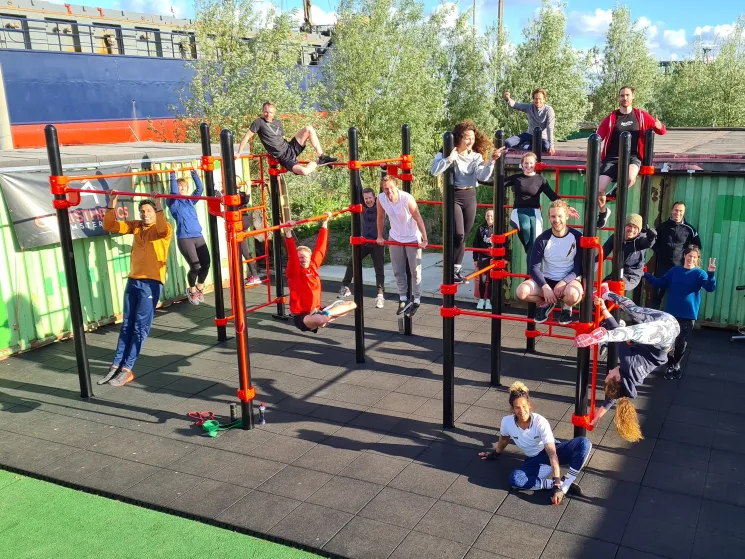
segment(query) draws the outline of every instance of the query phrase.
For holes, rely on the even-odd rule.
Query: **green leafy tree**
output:
[[[264,19],[258,9],[257,0],[197,0],[195,31],[200,57],[190,63],[195,75],[191,82],[182,84],[180,95],[183,111],[172,107],[183,125],[188,140],[193,141],[198,137],[198,124],[203,120],[217,127],[232,129],[237,137],[260,112],[263,100],[270,99],[277,105],[279,113],[295,113],[311,102],[299,87],[307,70],[298,65],[300,45],[292,39],[290,14],[277,15],[272,6]]]
[[[612,12],[611,23],[607,32],[605,44],[601,58],[598,50],[594,51],[595,57],[594,66],[600,70],[596,78],[591,96],[593,119],[599,121],[618,107],[618,90],[624,86],[632,86],[635,90],[634,106],[644,107],[652,104],[655,88],[660,74],[658,61],[650,54],[646,41],[646,29],[639,26],[638,22],[632,21],[629,8],[617,5]]]
[[[530,102],[532,90],[542,88],[547,91],[547,103],[553,107],[556,115],[556,136],[560,139],[577,130],[588,111],[586,70],[588,66],[588,59],[572,47],[570,40],[566,33],[566,17],[564,8],[543,0],[542,6],[523,31],[524,41],[515,48],[514,55],[505,58],[503,76],[499,84],[499,89],[495,102],[495,117],[508,134],[516,134],[526,130],[527,124],[525,115],[509,108],[502,98],[501,93],[508,90],[514,100],[521,102]],[[502,72],[496,67],[492,73],[496,77]]]

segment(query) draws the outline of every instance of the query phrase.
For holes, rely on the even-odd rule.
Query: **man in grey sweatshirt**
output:
[[[542,150],[550,155],[555,155],[555,137],[554,133],[555,115],[553,108],[545,103],[546,99],[546,91],[539,88],[532,92],[533,104],[518,103],[511,99],[509,92],[504,92],[503,97],[511,108],[526,113],[528,120],[528,131],[516,136],[509,137],[505,142],[506,148],[514,148],[532,150],[532,132],[536,126],[542,130]]]

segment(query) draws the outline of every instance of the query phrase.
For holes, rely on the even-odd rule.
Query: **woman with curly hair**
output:
[[[463,283],[465,279],[462,270],[466,239],[474,224],[477,206],[475,187],[479,181],[484,182],[489,181],[492,176],[495,161],[504,152],[505,148],[493,149],[487,164],[487,151],[493,147],[487,136],[480,132],[473,121],[466,120],[456,125],[453,132],[455,147],[448,156],[441,152],[436,155],[431,167],[431,175],[438,176],[452,166],[454,170],[455,206],[455,228],[454,241],[455,283]]]
[[[551,490],[551,502],[555,505],[560,504],[567,493],[571,492],[581,496],[582,492],[575,480],[589,459],[592,445],[586,437],[576,437],[570,441],[560,442],[555,440],[548,420],[542,416],[533,412],[528,389],[522,382],[517,381],[510,386],[509,401],[513,414],[502,419],[500,429],[500,437],[494,451],[478,453],[482,460],[493,460],[499,458],[511,439],[526,456],[524,463],[514,470],[510,477],[510,483],[515,489],[532,490]],[[569,465],[567,474],[561,478],[560,465]]]
[[[664,312],[637,306],[630,299],[608,291],[608,284],[601,284],[601,297],[594,297],[595,305],[600,307],[604,319],[600,327],[588,334],[581,334],[575,338],[575,347],[587,347],[604,342],[618,343],[619,366],[609,370],[605,382],[605,402],[591,422],[594,427],[615,403],[617,408],[614,420],[616,430],[623,439],[629,442],[637,442],[643,438],[639,424],[635,407],[630,400],[637,396],[637,387],[641,385],[650,373],[667,363],[668,356],[680,331],[678,323],[674,317]],[[621,327],[606,308],[604,300],[609,299],[615,303],[638,324]]]

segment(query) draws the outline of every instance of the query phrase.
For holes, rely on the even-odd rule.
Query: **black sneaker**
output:
[[[402,300],[400,300],[398,305],[396,313],[396,315],[400,315],[404,313],[408,308],[410,304],[408,301]]]
[[[116,376],[119,371],[119,367],[112,365],[110,369],[106,375],[97,381],[97,385],[103,385],[108,383]]]
[[[535,323],[541,323],[546,322],[549,318],[553,309],[555,308],[555,304],[552,303],[544,306],[537,306],[534,319]]]
[[[405,316],[409,318],[413,317],[414,315],[417,311],[420,306],[420,304],[415,302],[408,306],[408,307],[406,311],[405,312]]]
[[[605,342],[599,343],[598,359],[603,361],[607,359],[608,353],[608,344]]]
[[[455,270],[454,271],[454,282],[457,284],[462,284],[467,283],[465,277],[462,272],[462,269],[457,269]]]
[[[576,482],[572,482],[569,487],[567,493],[568,495],[572,495],[580,497],[584,496],[583,490],[581,488]]]
[[[673,371],[673,380],[677,380],[681,379],[682,375],[682,370],[680,366],[681,365],[675,365]]]
[[[670,365],[669,365],[665,373],[663,378],[666,380],[672,380],[676,378],[675,376],[676,372],[676,366],[672,364]]]
[[[339,159],[329,156],[325,154],[322,155],[317,158],[317,165],[320,166],[325,166],[335,162]]]
[[[598,229],[606,227],[610,218],[611,214],[610,208],[606,207],[605,212],[599,212],[596,225]]]
[[[572,323],[573,319],[572,314],[572,308],[563,308],[563,306],[559,315],[558,320],[559,324],[563,325],[567,325]]]

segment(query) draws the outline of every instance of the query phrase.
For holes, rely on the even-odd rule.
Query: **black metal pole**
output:
[[[449,286],[454,285],[454,171],[452,166],[445,171],[443,178],[443,284]],[[454,372],[455,362],[454,317],[443,316],[443,428],[454,428]],[[443,154],[450,154],[454,148],[454,135],[450,132],[445,132],[443,139]],[[454,305],[454,294],[443,293],[443,309],[452,309]]]
[[[534,127],[532,135],[532,146],[537,162],[541,162],[542,158],[542,130],[538,127]],[[531,319],[534,319],[536,310],[536,304],[531,302],[532,303],[528,303],[527,318],[530,319],[526,327],[526,331],[536,331],[536,323]],[[527,336],[526,339],[526,351],[530,353],[535,353],[535,338]],[[529,264],[530,259],[530,255],[527,253],[526,258]]]
[[[56,211],[59,229],[60,242],[67,286],[73,339],[74,341],[81,397],[90,398],[93,394],[85,335],[85,327],[77,276],[69,217],[68,207],[58,207]],[[46,125],[45,130],[46,144],[51,176],[62,176],[63,174],[57,131],[53,125]],[[66,200],[66,194],[56,194],[53,199],[62,201]]]
[[[586,170],[585,207],[585,214],[583,236],[595,237],[597,233],[596,219],[593,211],[587,211],[587,208],[592,209],[597,207],[601,140],[599,134],[592,134],[588,139]],[[577,349],[577,372],[575,392],[575,415],[584,416],[587,412],[587,391],[590,372],[590,347]],[[585,294],[592,294],[593,284],[595,255],[593,249],[583,249],[583,263],[582,286]],[[579,320],[583,323],[589,323],[593,321],[594,304],[591,296],[585,296],[580,303],[580,311]],[[574,426],[574,436],[586,436],[586,428]]]
[[[402,155],[410,155],[410,130],[409,125],[405,124],[402,127]],[[407,278],[407,300],[412,302],[413,280],[410,267],[415,263],[409,263],[407,258],[406,274]],[[413,331],[413,318],[404,314],[403,320],[404,322],[404,335],[412,335]],[[402,183],[403,190],[407,193],[411,192],[411,180],[404,180]]]
[[[214,288],[215,306],[216,319],[225,319],[225,310],[221,264],[221,259],[219,238],[217,217],[208,212],[208,217],[210,248],[212,263],[212,272]],[[202,148],[202,154],[206,159],[212,156],[211,142],[209,125],[206,123],[201,123],[200,128],[200,133]],[[206,195],[211,197],[215,196],[214,179],[214,170],[204,170],[205,185]],[[226,326],[217,326],[218,341],[223,342],[227,340]]]
[[[361,245],[353,244],[352,249],[353,275],[353,295],[356,306],[354,314],[356,363],[365,363],[364,316],[363,306],[364,307]],[[360,169],[350,169],[350,196],[352,205],[362,204]],[[353,127],[348,130],[349,154],[349,161],[357,161],[359,156],[358,145],[358,130]],[[357,238],[362,236],[362,219],[361,214],[352,212],[351,216],[352,228],[352,236]]]
[[[493,201],[494,223],[493,231],[495,235],[504,234],[505,230],[505,218],[504,214],[505,196],[504,184],[505,178],[505,158],[504,154],[496,162],[493,181]],[[501,386],[501,343],[502,323],[501,319],[491,319],[491,345],[490,382],[491,386]],[[493,314],[501,315],[503,311],[503,279],[490,281],[491,291],[490,295]],[[504,146],[504,133],[501,129],[495,132],[494,148],[500,148]],[[493,263],[498,258],[492,258]]]
[[[649,218],[649,212],[651,197],[652,175],[644,174],[641,180],[640,214],[644,228],[650,227]],[[645,133],[645,143],[642,166],[653,166],[654,146],[655,135],[654,130],[649,129]],[[643,290],[641,283],[634,289],[633,298],[636,304],[641,304]],[[653,218],[652,223],[655,223]]]
[[[248,330],[246,321],[243,264],[239,243],[234,236],[243,226],[235,227],[243,221],[240,214],[240,204],[226,206],[225,213],[226,235],[230,259],[233,321],[236,337],[239,377],[239,398],[241,402],[242,420],[242,428],[245,430],[254,429],[253,402],[250,392],[252,387],[251,382],[250,359],[248,336]],[[238,190],[234,162],[234,152],[233,135],[230,130],[223,129],[220,134],[220,139],[224,190],[226,195],[238,195]]]
[[[278,299],[277,304],[277,313],[272,317],[287,320],[290,316],[286,313],[283,299],[284,295],[284,287],[282,257],[282,251],[280,239],[280,231],[276,231],[273,240],[273,256],[275,283],[275,295]],[[279,181],[278,175],[273,173],[273,171],[278,171],[280,167],[278,163],[269,166],[270,180],[270,196],[272,207],[272,226],[276,226],[281,224]]]
[[[611,274],[611,280],[618,281],[623,279],[623,268],[624,260],[623,249],[625,234],[625,225],[628,195],[628,184],[631,142],[631,133],[623,132],[620,137],[619,150],[618,174],[616,184],[616,213]],[[614,368],[618,358],[617,344],[608,344],[607,361],[608,370]],[[616,308],[611,312],[617,322],[620,317],[620,310]]]

